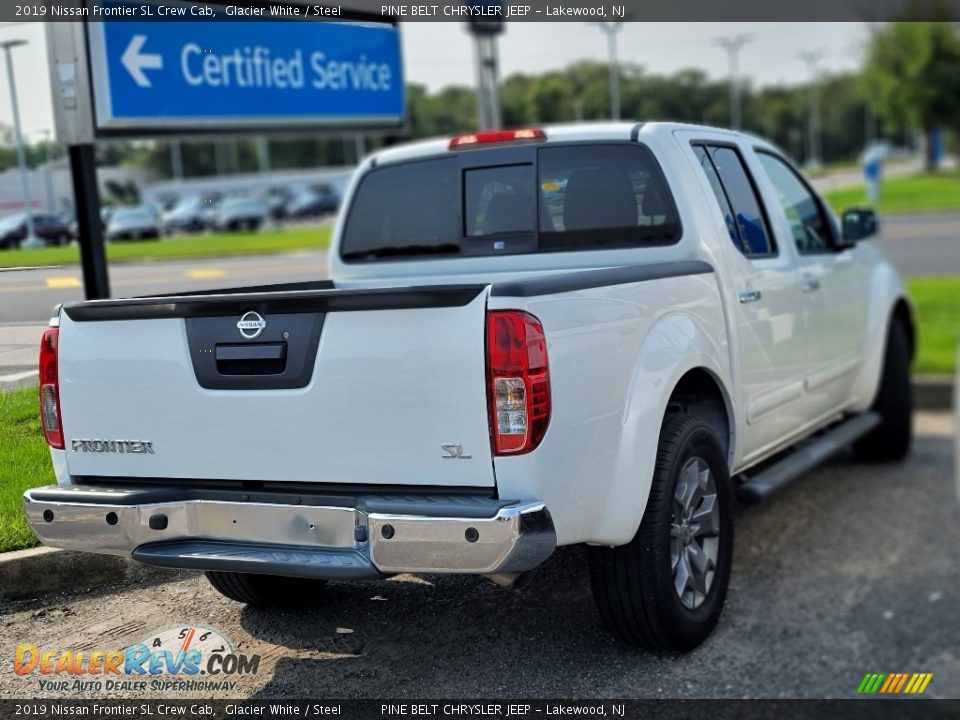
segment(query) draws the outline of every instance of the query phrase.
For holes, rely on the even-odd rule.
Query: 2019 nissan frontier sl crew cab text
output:
[[[848,211],[839,221],[780,151],[758,138],[702,126],[649,123],[590,125],[485,133],[390,148],[369,157],[356,172],[330,250],[332,281],[169,296],[84,302],[61,307],[43,336],[40,356],[41,412],[59,484],[26,492],[26,515],[41,541],[59,547],[130,556],[155,566],[203,569],[217,590],[241,603],[268,604],[298,599],[322,600],[322,583],[412,573],[483,573],[506,585],[539,565],[560,545],[587,544],[592,585],[603,624],[625,642],[653,648],[688,650],[704,640],[717,622],[726,593],[733,554],[732,499],[759,500],[848,444],[863,460],[896,460],[907,454],[911,439],[909,368],[915,345],[912,312],[900,277],[867,237],[877,230],[871,210]]]

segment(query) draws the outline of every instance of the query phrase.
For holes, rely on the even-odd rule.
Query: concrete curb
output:
[[[179,572],[147,566],[125,557],[93,554],[62,550],[46,547],[39,547],[0,554],[0,600],[12,600],[33,599],[64,592],[74,592],[105,585],[125,584],[157,579],[174,579]]]
[[[951,410],[953,405],[954,387],[953,377],[947,375],[932,375],[928,376],[913,377],[913,399],[915,408],[922,410]]]

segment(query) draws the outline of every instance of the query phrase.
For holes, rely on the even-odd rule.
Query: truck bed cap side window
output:
[[[731,239],[739,250],[748,257],[762,257],[776,254],[776,248],[771,237],[761,202],[747,169],[738,151],[728,146],[697,143],[692,147],[720,205]]]

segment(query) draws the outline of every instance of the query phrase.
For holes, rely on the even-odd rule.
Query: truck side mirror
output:
[[[877,235],[879,224],[877,214],[872,208],[851,208],[843,212],[842,219],[843,239],[845,243],[851,245],[856,242]]]

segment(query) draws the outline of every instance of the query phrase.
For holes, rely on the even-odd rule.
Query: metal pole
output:
[[[610,81],[611,110],[612,120],[620,120],[620,97],[619,74],[619,68],[617,52],[616,32],[608,32],[609,67]]]
[[[17,96],[11,49],[28,43],[24,40],[11,40],[0,44],[5,51],[8,82],[9,83],[17,154],[25,212],[27,235],[22,244],[23,248],[37,248],[45,246],[43,242],[36,237],[34,229],[32,203],[30,197],[26,162]]]
[[[501,122],[498,92],[498,62],[496,41],[494,37],[486,35],[475,35],[475,42],[477,73],[477,87],[478,121],[480,130],[487,130],[498,128]]]
[[[184,174],[183,169],[182,151],[179,139],[174,139],[169,144],[171,159],[171,173],[174,180],[179,183],[183,178]]]
[[[52,133],[48,128],[41,131],[44,137],[45,160],[44,173],[44,179],[47,198],[47,211],[51,213],[56,212],[56,205],[54,197],[52,178],[52,158],[50,150],[51,138]]]
[[[267,173],[270,169],[270,159],[269,140],[264,136],[258,137],[256,142],[258,165],[258,169],[260,173]]]
[[[621,115],[620,92],[620,72],[618,56],[616,35],[622,28],[623,22],[599,22],[595,24],[607,35],[608,49],[609,90],[611,110],[611,118],[618,121]]]
[[[715,41],[727,51],[729,68],[729,90],[730,118],[731,128],[737,130],[741,129],[741,88],[739,66],[739,52],[743,45],[751,39],[750,35],[743,34],[735,36],[719,38]]]
[[[100,206],[93,144],[69,145],[69,157],[74,190],[82,270],[86,300],[109,298],[110,294],[107,261],[100,215]]]
[[[488,79],[492,126],[497,129],[502,126],[501,112],[499,94],[499,78],[498,69],[499,63],[497,42],[495,36],[490,36],[488,39],[487,75]]]
[[[800,58],[807,64],[810,71],[810,85],[808,95],[808,165],[815,167],[821,164],[820,114],[818,86],[818,70],[817,66],[824,54],[824,50],[800,52]]]
[[[354,137],[355,145],[355,153],[356,163],[358,166],[365,156],[366,152],[365,137],[362,133],[356,133]]]

